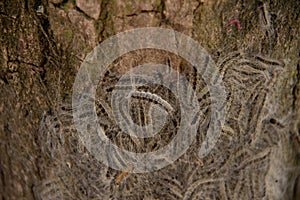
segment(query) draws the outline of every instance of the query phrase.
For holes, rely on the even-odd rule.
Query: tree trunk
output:
[[[300,67],[299,54],[300,18],[299,1],[194,0],[185,1],[155,0],[144,1],[96,0],[5,0],[0,2],[1,47],[0,62],[1,66],[0,75],[0,195],[1,199],[295,199],[300,199]],[[220,136],[213,149],[206,156],[199,158],[198,153],[207,134],[214,111],[210,105],[214,105],[213,95],[207,86],[206,81],[195,67],[184,58],[167,51],[151,49],[136,50],[123,55],[111,64],[97,86],[95,106],[99,121],[108,139],[121,148],[139,153],[151,153],[169,144],[175,137],[183,120],[178,97],[168,89],[154,84],[139,88],[140,92],[131,101],[130,115],[136,124],[143,125],[153,122],[159,123],[157,110],[164,110],[167,114],[167,123],[154,138],[139,138],[127,135],[118,127],[111,103],[112,92],[118,79],[132,68],[145,63],[158,63],[170,66],[186,78],[195,91],[200,106],[205,112],[200,118],[196,136],[185,153],[165,167],[146,173],[137,173],[137,168],[125,163],[122,172],[104,164],[81,140],[73,118],[72,96],[75,79],[85,58],[96,46],[117,33],[144,27],[159,27],[180,32],[194,39],[206,50],[217,69],[226,91],[226,108],[225,119]],[[143,113],[144,109],[151,110],[152,115]]]

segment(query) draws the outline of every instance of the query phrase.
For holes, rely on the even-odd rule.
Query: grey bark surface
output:
[[[288,199],[295,200],[300,199],[300,33],[300,1],[291,1],[195,0],[184,1],[156,0],[111,1],[105,0],[5,0],[0,2],[0,149],[0,199]],[[118,79],[132,67],[145,63],[167,63],[184,75],[193,86],[205,115],[200,121],[197,135],[187,152],[171,165],[155,172],[140,174],[121,172],[106,166],[96,159],[79,140],[72,117],[72,87],[80,65],[90,51],[98,44],[117,33],[135,28],[152,26],[172,29],[190,36],[206,49],[216,64],[220,72],[228,94],[226,120],[219,140],[212,152],[201,161],[197,155],[209,125],[211,100],[203,79],[199,77],[192,66],[179,56],[159,50],[141,50],[129,53],[114,62],[107,71],[108,76],[98,84],[96,109],[108,138],[121,148],[136,152],[151,152],[164,146],[176,135],[179,113],[175,111],[169,124],[154,139],[136,139],[124,134],[113,120],[110,106],[111,90]],[[151,107],[150,103],[136,97],[132,102],[135,108],[143,107],[139,111],[132,109],[131,114],[138,123],[145,124],[152,120],[141,111]],[[179,106],[175,96],[163,88],[149,86],[141,89],[161,96],[176,110]],[[124,179],[118,180],[124,175]]]

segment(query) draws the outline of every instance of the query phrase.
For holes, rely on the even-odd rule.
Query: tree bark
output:
[[[299,54],[300,16],[300,1],[291,1],[196,0],[183,1],[157,0],[144,1],[98,0],[6,0],[0,2],[1,47],[0,56],[0,139],[0,199],[295,199],[300,199],[300,68]],[[160,27],[177,31],[183,33],[197,41],[209,54],[221,73],[227,94],[227,110],[225,124],[218,142],[210,154],[200,161],[197,154],[209,125],[210,108],[202,121],[195,140],[185,154],[167,167],[151,173],[130,174],[125,169],[122,173],[103,164],[80,142],[72,117],[72,88],[79,69],[86,56],[99,44],[117,33],[142,27]],[[119,75],[126,73],[130,68],[147,62],[167,64],[187,77],[192,74],[192,66],[179,56],[159,50],[144,50],[129,53],[116,60],[111,68],[111,73]],[[120,147],[130,150],[149,152],[154,149],[166,145],[175,136],[166,131],[162,141],[158,139],[148,144],[146,140],[136,140],[126,136],[119,138],[113,134],[115,127],[110,120],[108,108],[103,103],[96,108],[103,120],[102,124],[112,128],[107,131],[108,137]],[[100,94],[113,83],[107,78],[108,82],[99,83],[98,99],[107,101],[106,96]],[[195,82],[195,88],[206,86],[199,76]],[[161,90],[162,95],[166,95],[169,91]],[[175,98],[170,94],[169,104]],[[197,96],[203,95],[198,89]],[[178,116],[174,114],[176,121]]]

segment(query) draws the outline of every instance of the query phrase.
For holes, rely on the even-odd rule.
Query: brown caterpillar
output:
[[[123,170],[118,176],[115,180],[115,185],[117,185],[127,176],[129,172],[133,170],[133,166],[129,166]]]

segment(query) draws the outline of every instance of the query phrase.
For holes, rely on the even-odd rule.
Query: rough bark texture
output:
[[[234,0],[188,0],[132,0],[128,1],[114,0],[8,0],[0,2],[0,66],[0,199],[295,199],[300,199],[300,62],[299,58],[300,42],[300,2],[295,0],[254,1]],[[201,44],[210,54],[220,70],[228,94],[226,120],[220,139],[213,151],[201,161],[196,156],[209,124],[210,108],[209,93],[203,93],[205,85],[201,77],[188,79],[194,86],[202,106],[207,107],[206,115],[201,121],[197,137],[186,153],[175,162],[167,167],[155,172],[143,174],[130,174],[117,185],[120,172],[110,168],[97,161],[79,141],[72,119],[72,87],[78,70],[85,57],[95,46],[116,33],[144,26],[162,27],[176,30],[190,36]],[[172,67],[188,77],[193,74],[193,68],[180,57],[166,52],[155,50],[141,50],[124,55],[111,66],[109,73],[118,78],[131,67],[147,62],[153,62],[165,64],[167,60]],[[105,120],[100,123],[106,128],[108,137],[120,147],[138,152],[149,152],[166,145],[176,132],[176,124],[171,124],[165,128],[162,139],[144,140],[137,142],[120,131],[108,116],[109,108],[99,104],[97,108],[98,116]],[[114,80],[107,79],[98,85],[98,98],[109,102],[110,92],[104,89],[112,85]],[[172,94],[168,100],[177,106]],[[166,95],[167,91],[162,90],[154,91]],[[174,113],[175,122],[178,116]]]

